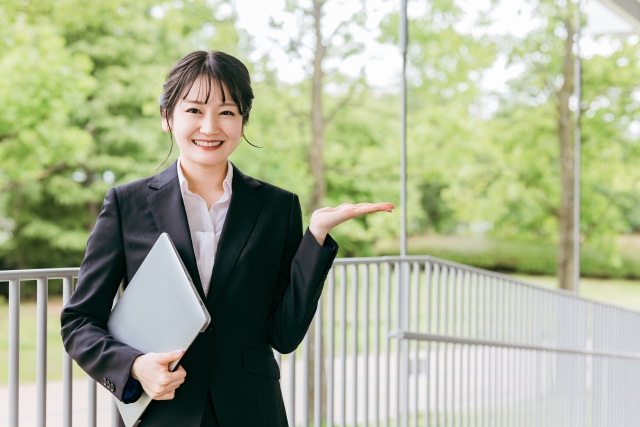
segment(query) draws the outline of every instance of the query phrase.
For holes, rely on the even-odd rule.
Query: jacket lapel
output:
[[[147,185],[155,191],[147,197],[158,231],[168,233],[188,272],[202,300],[206,301],[198,270],[185,209],[179,184],[176,161],[151,180]]]
[[[263,194],[261,190],[261,184],[256,180],[243,174],[233,165],[234,171],[233,176],[231,200],[221,235],[215,259],[207,302],[210,306],[222,288],[254,226],[262,205]]]

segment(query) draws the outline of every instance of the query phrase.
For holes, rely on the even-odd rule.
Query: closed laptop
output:
[[[144,353],[165,353],[180,349],[187,349],[200,332],[204,331],[210,323],[210,317],[187,271],[168,234],[162,233],[150,251],[113,309],[107,324],[108,331],[116,339]],[[139,400],[133,403],[125,404],[115,400],[126,427],[133,427],[138,424],[144,411],[152,399],[144,392]],[[179,360],[169,364],[169,370],[174,371],[179,364]]]

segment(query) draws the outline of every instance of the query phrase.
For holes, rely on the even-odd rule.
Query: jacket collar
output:
[[[205,297],[202,284],[200,279],[178,178],[177,165],[174,161],[170,166],[150,180],[148,186],[155,190],[147,199],[159,232],[167,232],[171,238],[203,301],[210,307],[223,286],[249,236],[258,217],[263,201],[262,185],[255,179],[242,173],[233,163],[232,197],[216,254],[208,296]]]

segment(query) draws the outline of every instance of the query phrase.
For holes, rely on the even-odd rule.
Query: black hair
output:
[[[201,76],[205,77],[206,84],[205,103],[209,100],[211,92],[212,82],[217,82],[222,92],[222,101],[227,102],[223,82],[231,97],[238,107],[239,112],[242,117],[243,127],[248,122],[254,96],[252,91],[249,73],[245,65],[236,58],[223,52],[212,50],[214,51],[194,51],[183,57],[169,72],[163,85],[163,91],[158,99],[161,115],[168,123],[171,142],[171,148],[167,159],[171,154],[173,143],[173,136],[171,131],[170,120],[173,116],[174,110],[181,100],[185,99],[196,80]],[[245,138],[251,146],[255,146],[249,141]]]

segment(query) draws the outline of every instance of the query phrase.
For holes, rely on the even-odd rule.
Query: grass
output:
[[[640,311],[640,280],[603,279],[589,278],[582,278],[580,282],[579,294],[583,297],[611,304],[630,309]],[[530,282],[538,284],[546,287],[557,288],[558,284],[557,278],[552,276],[542,276],[514,275],[514,276]]]

